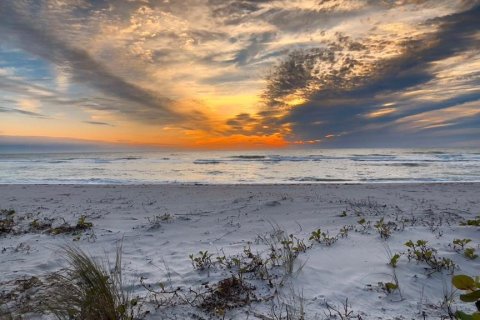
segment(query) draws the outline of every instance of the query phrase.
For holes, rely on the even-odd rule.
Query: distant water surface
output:
[[[302,150],[195,152],[153,152],[149,151],[121,152],[17,154],[0,153],[0,184],[28,183],[39,184],[146,184],[174,183],[231,184],[294,183],[356,183],[381,182],[480,182],[480,150],[440,149],[312,149]]]

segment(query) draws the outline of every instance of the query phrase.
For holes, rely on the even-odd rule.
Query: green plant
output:
[[[384,218],[381,218],[380,220],[376,222],[374,226],[380,235],[381,238],[384,239],[388,239],[391,235],[392,231],[390,226],[389,224],[384,222]]]
[[[464,256],[469,259],[472,260],[476,259],[478,256],[479,255],[475,254],[475,249],[473,248],[466,248],[464,251]]]
[[[282,250],[280,256],[283,265],[287,274],[292,274],[293,272],[294,267],[294,263],[298,255],[301,251],[296,248],[294,240],[293,235],[288,236],[290,237],[285,237],[279,242],[283,245]]]
[[[86,217],[87,216],[83,215],[82,216],[81,215],[77,221],[76,228],[82,230],[84,230],[89,229],[93,227],[93,223],[89,222],[87,222]]]
[[[345,225],[347,226],[343,226],[339,231],[339,236],[343,238],[347,238],[349,233],[349,231],[353,230],[354,227],[350,225]]]
[[[452,260],[448,258],[442,257],[442,258],[437,256],[437,251],[433,248],[427,246],[428,241],[422,240],[417,240],[415,244],[413,241],[409,240],[404,245],[408,247],[407,254],[409,261],[413,259],[419,262],[424,262],[429,266],[432,271],[436,271],[447,270],[453,271],[456,266]]]
[[[44,222],[37,220],[39,219],[35,219],[31,222],[30,223],[30,228],[36,231],[41,231],[49,229],[52,226],[50,222]]]
[[[359,224],[360,228],[360,229],[356,231],[358,231],[362,233],[367,233],[367,231],[370,227],[370,221],[366,221],[366,219],[364,218],[362,218],[356,222]]]
[[[43,307],[48,312],[52,313],[59,319],[112,320],[131,320],[135,318],[138,305],[138,298],[131,298],[124,288],[123,283],[121,257],[121,247],[117,248],[115,265],[112,270],[105,264],[100,264],[79,249],[72,247],[65,247],[64,252],[69,265],[65,273],[56,273],[50,280],[50,285],[43,297]]]
[[[461,311],[457,311],[455,315],[458,319],[463,320],[480,320],[480,277],[473,278],[469,276],[465,275],[457,275],[452,278],[452,284],[458,289],[467,292],[460,295],[460,300],[464,302],[474,302],[477,309],[477,312],[470,314]]]
[[[453,245],[453,249],[457,251],[460,251],[464,249],[465,245],[471,242],[471,239],[454,239],[452,243]]]
[[[209,269],[213,264],[211,258],[214,254],[209,254],[208,251],[199,251],[198,255],[194,256],[193,254],[189,255],[189,257],[191,261],[194,268],[194,269],[201,270]]]
[[[396,253],[398,254],[393,255],[390,259],[389,264],[390,265],[394,268],[396,268],[399,260],[400,258],[400,254]]]
[[[329,236],[328,232],[326,233],[321,231],[321,229],[317,229],[317,230],[311,232],[311,234],[309,238],[310,241],[314,241],[330,246],[335,243],[338,239],[338,237]]]
[[[388,293],[390,293],[398,289],[399,288],[398,284],[397,284],[393,282],[389,282],[383,283],[385,282],[379,282],[378,284],[380,288],[387,292]]]
[[[480,216],[479,216],[474,219],[466,220],[466,221],[461,223],[461,225],[466,226],[476,226],[476,227],[480,226]]]
[[[81,232],[92,228],[93,227],[93,223],[89,222],[86,220],[86,216],[83,215],[79,217],[75,226],[70,225],[66,223],[56,227],[52,227],[47,230],[48,233],[55,235],[68,233],[72,233],[77,236],[78,236],[82,233]]]

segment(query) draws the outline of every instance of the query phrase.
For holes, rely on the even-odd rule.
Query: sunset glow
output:
[[[448,135],[452,145],[478,142],[480,135],[480,45],[479,1],[355,1],[279,0],[265,1],[233,0],[178,1],[150,0],[89,1],[79,0],[22,0],[0,2],[0,136],[20,137],[53,137],[178,148],[219,149],[281,148],[295,145],[348,146],[375,141],[376,145],[391,145],[407,136],[414,142],[443,143],[443,137]]]

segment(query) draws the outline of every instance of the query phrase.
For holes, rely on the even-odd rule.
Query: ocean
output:
[[[42,153],[28,154],[0,153],[0,184],[279,184],[322,183],[362,183],[399,182],[406,183],[429,182],[480,182],[480,149],[309,149],[303,150],[240,151],[211,151],[189,152],[153,151],[100,152],[84,153]]]

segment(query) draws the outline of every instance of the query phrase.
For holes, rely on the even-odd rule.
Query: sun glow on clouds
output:
[[[327,141],[340,141],[352,134],[393,127],[396,131],[412,132],[420,128],[444,128],[465,122],[476,124],[478,106],[473,101],[480,97],[478,42],[480,31],[475,19],[477,1],[459,1],[277,0],[267,1],[235,0],[155,1],[125,0],[96,2],[79,0],[23,0],[0,2],[0,134],[68,137],[197,148],[239,148],[280,147],[297,144],[321,144]],[[443,45],[457,29],[464,35],[449,48]]]

